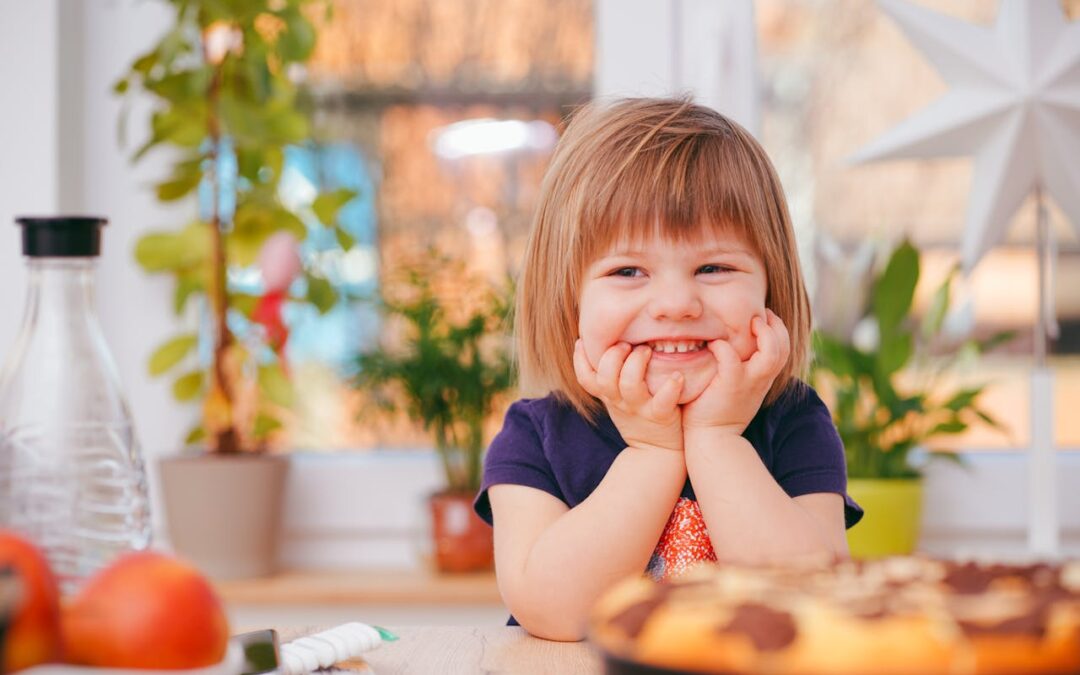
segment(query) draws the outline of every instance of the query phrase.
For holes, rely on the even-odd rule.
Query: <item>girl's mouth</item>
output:
[[[652,358],[666,360],[689,360],[709,353],[704,340],[658,340],[644,343],[652,349]]]

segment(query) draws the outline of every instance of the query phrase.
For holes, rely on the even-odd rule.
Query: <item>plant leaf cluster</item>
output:
[[[443,467],[449,492],[474,493],[479,489],[484,448],[483,429],[500,396],[515,386],[507,332],[513,290],[510,284],[500,289],[490,288],[464,317],[452,318],[448,300],[442,297],[433,284],[433,277],[424,270],[440,266],[437,256],[423,266],[408,266],[402,269],[399,281],[409,292],[405,300],[382,299],[385,314],[404,323],[404,336],[399,343],[380,347],[359,356],[355,385],[372,390],[387,411],[403,411],[433,436]]]
[[[811,380],[826,396],[846,452],[848,475],[853,478],[897,479],[918,477],[920,471],[911,464],[911,451],[942,438],[962,433],[974,424],[985,424],[1004,432],[1004,427],[980,406],[986,384],[969,387],[946,386],[942,381],[961,358],[972,358],[1012,338],[1012,332],[1002,332],[982,341],[971,337],[935,355],[932,348],[941,348],[944,321],[950,306],[951,285],[958,271],[955,267],[935,291],[929,307],[918,323],[912,315],[912,302],[920,274],[920,253],[907,239],[894,248],[883,271],[873,277],[868,318],[876,324],[878,339],[876,348],[859,348],[848,338],[815,331]],[[933,454],[959,462],[958,454],[943,450]]]
[[[179,317],[193,298],[205,299],[211,320],[210,349],[200,348],[200,334],[186,333],[170,337],[150,356],[149,369],[153,375],[174,374],[173,392],[178,401],[204,400],[203,422],[188,435],[188,443],[207,438],[211,448],[224,452],[260,449],[267,434],[280,426],[279,409],[292,399],[291,385],[277,355],[244,353],[257,361],[258,411],[247,429],[234,410],[244,368],[226,367],[245,347],[236,343],[229,322],[241,317],[250,320],[258,298],[229,288],[227,270],[252,265],[266,239],[282,230],[304,240],[310,222],[333,230],[343,248],[351,247],[354,238],[336,221],[339,210],[357,194],[349,189],[319,193],[310,207],[293,209],[278,196],[286,146],[305,142],[312,133],[308,115],[301,105],[296,76],[313,52],[318,34],[311,18],[320,5],[329,14],[328,0],[163,0],[172,6],[173,20],[169,29],[147,52],[139,56],[113,88],[118,95],[142,90],[153,100],[149,137],[133,155],[136,162],[157,147],[170,147],[171,172],[155,185],[157,200],[168,203],[191,198],[198,190],[209,190],[211,209],[179,226],[150,231],[138,240],[134,258],[146,272],[170,275],[175,280],[172,308]],[[319,272],[309,269],[304,272],[306,292],[289,300],[310,303],[325,313],[337,303],[337,290]],[[235,177],[226,180],[221,169],[226,158],[235,164]],[[121,118],[121,133],[126,125],[126,109]]]

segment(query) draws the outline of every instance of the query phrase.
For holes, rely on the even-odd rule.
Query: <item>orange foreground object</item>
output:
[[[59,590],[54,576],[42,551],[24,537],[11,531],[0,530],[0,567],[12,567],[20,584],[20,592],[11,624],[0,648],[0,672],[8,673],[44,663],[60,661],[61,652]]]
[[[699,673],[801,675],[1060,675],[1080,673],[1080,561],[1016,564],[942,560],[925,557],[897,557],[832,565],[779,568],[702,565],[663,584],[637,577],[613,587],[597,604],[589,636],[604,651],[608,673]]]
[[[208,580],[195,568],[174,558],[156,552],[136,552],[123,556],[93,577],[63,609],[62,622],[66,661],[73,664],[115,668],[174,669],[207,667],[224,659],[229,637],[228,623],[220,600]]]

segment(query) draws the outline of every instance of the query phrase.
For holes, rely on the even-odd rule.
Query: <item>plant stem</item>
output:
[[[214,329],[214,344],[211,369],[214,387],[220,391],[224,399],[229,421],[226,427],[216,431],[216,451],[224,453],[235,453],[240,450],[239,440],[233,415],[234,391],[225,370],[225,356],[234,339],[227,325],[228,298],[227,283],[227,260],[220,211],[220,178],[218,170],[218,161],[220,152],[221,134],[217,108],[219,97],[222,64],[218,63],[214,67],[208,94],[208,131],[210,138],[210,159],[209,166],[212,201],[210,220],[212,251],[211,282]]]

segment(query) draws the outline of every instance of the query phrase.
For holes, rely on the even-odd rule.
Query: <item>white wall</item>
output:
[[[150,472],[155,502],[157,491],[153,457],[176,450],[191,413],[175,405],[166,380],[153,380],[146,374],[146,359],[153,346],[178,326],[170,311],[170,281],[147,277],[134,265],[132,253],[136,237],[147,228],[175,226],[191,216],[194,208],[189,204],[168,210],[154,202],[152,180],[164,173],[165,157],[153,153],[133,167],[127,158],[147,133],[148,101],[132,101],[126,149],[119,147],[117,124],[122,102],[111,94],[111,86],[132,60],[154,43],[168,22],[167,7],[160,3],[131,0],[34,0],[30,2],[3,0],[0,4],[0,86],[11,97],[0,110],[0,318],[0,353],[7,354],[21,318],[25,279],[17,230],[10,224],[15,214],[77,213],[107,216],[111,222],[104,231],[98,278],[98,313],[127,392]],[[161,508],[154,508],[155,521],[160,524]]]
[[[760,108],[758,87],[754,7],[753,0],[596,0],[596,56],[594,88],[597,97],[640,96],[667,96],[691,93],[697,102],[710,106],[734,119],[756,135],[760,129]]]
[[[16,215],[54,212],[58,204],[58,178],[55,170],[58,160],[57,118],[59,91],[57,80],[58,64],[58,13],[56,0],[37,0],[33,2],[4,2],[0,7],[0,85],[7,98],[0,106],[0,354],[6,355],[21,321],[25,288],[25,274],[21,257],[20,233],[12,222]]]

